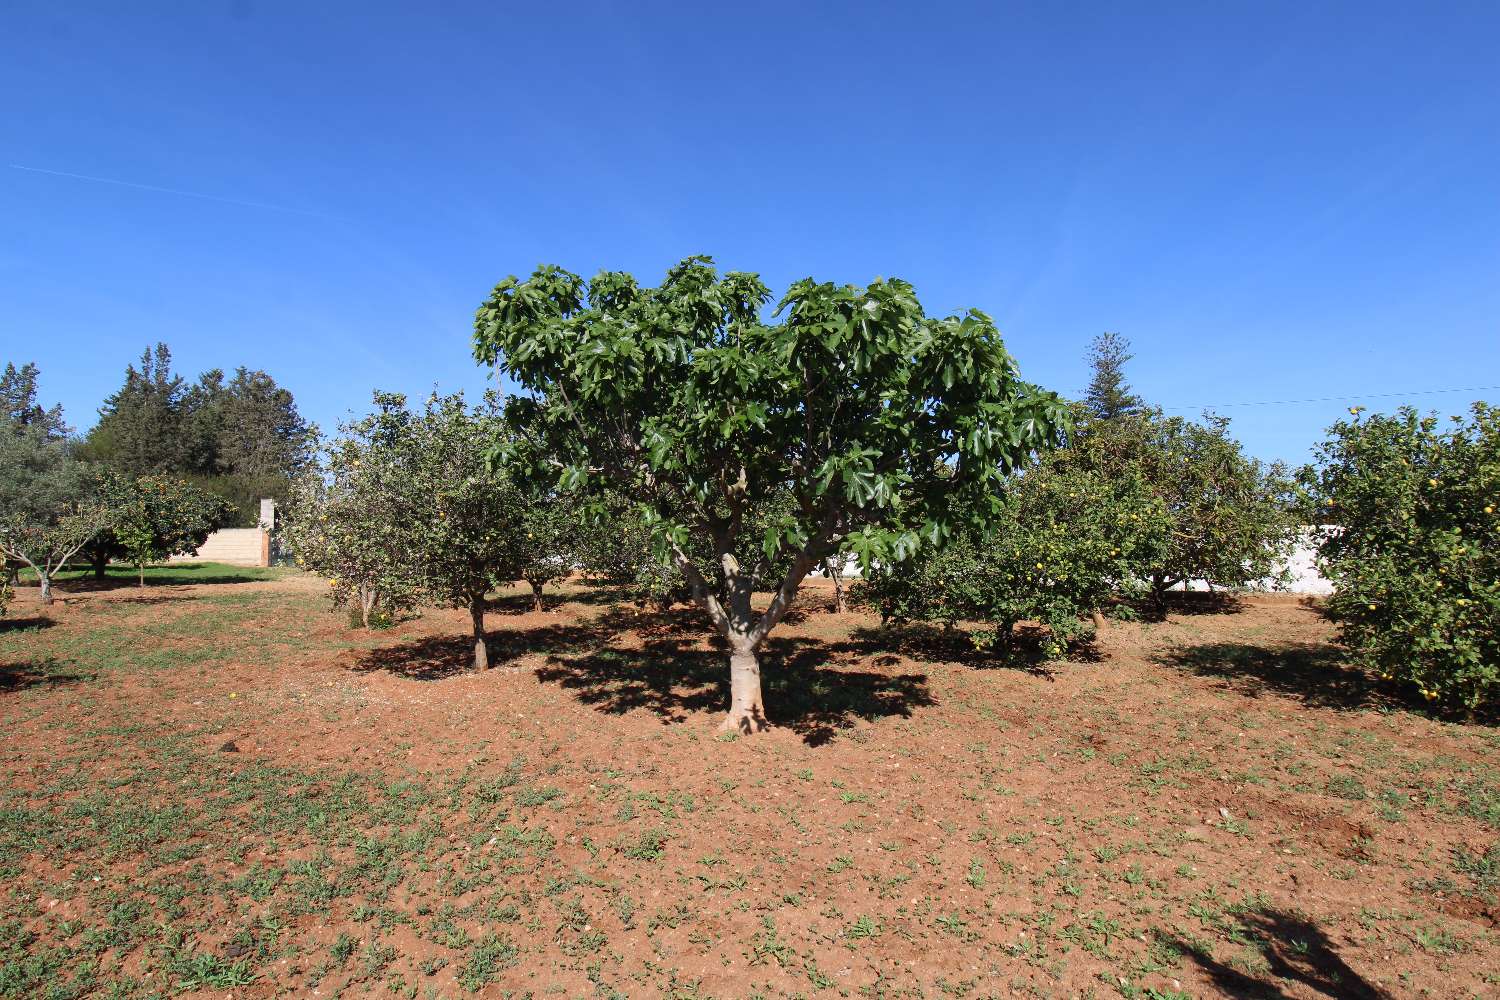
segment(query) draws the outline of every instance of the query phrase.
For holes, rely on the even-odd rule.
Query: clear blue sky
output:
[[[1065,393],[1082,388],[1086,341],[1107,329],[1134,341],[1133,382],[1153,402],[1182,406],[1500,384],[1500,4],[1390,3],[669,5],[195,2],[171,3],[0,2],[0,361],[39,361],[45,394],[82,430],[146,343],[165,339],[184,373],[243,365],[269,370],[325,429],[368,404],[370,389],[482,389],[486,380],[468,356],[471,314],[497,278],[550,261],[585,274],[609,266],[653,281],[675,259],[702,251],[728,268],[758,270],[776,290],[800,276],[861,283],[881,274],[910,279],[932,313],[980,307],[996,317],[1026,376]],[[1349,402],[1224,408],[1251,451],[1298,461]],[[1495,392],[1406,400],[1447,410]]]

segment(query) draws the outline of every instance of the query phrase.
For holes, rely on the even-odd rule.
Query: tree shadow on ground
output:
[[[133,573],[112,574],[98,580],[93,575],[55,579],[53,585],[54,592],[59,595],[73,595],[116,591],[128,588],[149,591],[156,587],[199,585],[228,585],[263,582],[274,578],[224,570],[195,572],[188,567],[181,570],[174,568],[168,571],[148,571],[145,587],[141,587],[137,576]],[[36,584],[22,584],[36,590]]]
[[[1254,976],[1215,959],[1182,940],[1165,934],[1162,938],[1200,966],[1228,996],[1280,1000],[1294,995],[1268,979],[1297,984],[1328,997],[1356,1000],[1384,1000],[1391,995],[1367,981],[1343,961],[1322,929],[1302,915],[1273,910],[1239,915],[1237,919],[1243,932],[1259,944],[1258,953],[1268,965],[1266,976]]]
[[[399,644],[367,650],[351,668],[360,672],[384,670],[401,677],[418,680],[440,680],[473,670],[474,641],[471,635],[462,632],[424,637]],[[606,641],[607,635],[591,621],[574,624],[537,626],[519,629],[487,630],[486,641],[492,666],[501,667],[529,653],[553,654],[575,650]]]
[[[23,661],[0,664],[0,692],[11,693],[38,687],[56,687],[95,679],[96,675],[68,670],[64,664],[52,658],[39,661]]]
[[[1259,697],[1268,692],[1290,696],[1313,706],[1345,710],[1407,706],[1367,672],[1347,664],[1340,649],[1327,644],[1304,644],[1273,647],[1227,642],[1176,648],[1157,658],[1158,663],[1224,681],[1226,687],[1246,696]]]
[[[0,634],[30,630],[39,630],[54,627],[56,623],[50,618],[40,615],[23,618],[0,619]]]
[[[1242,612],[1246,605],[1241,595],[1232,592],[1220,590],[1210,591],[1169,591],[1164,599],[1169,613],[1187,616],[1192,615],[1232,615]]]
[[[1452,705],[1426,703],[1417,698],[1410,686],[1382,680],[1370,672],[1348,662],[1342,650],[1332,645],[1312,644],[1266,647],[1241,643],[1212,643],[1172,650],[1155,659],[1161,665],[1180,668],[1223,681],[1226,688],[1250,697],[1259,697],[1268,692],[1292,697],[1311,706],[1347,711],[1364,710],[1400,710],[1457,723],[1500,725],[1500,710],[1485,707],[1471,713]]]
[[[617,606],[583,622],[495,629],[486,636],[492,664],[498,668],[530,654],[546,657],[535,673],[539,680],[566,689],[583,704],[612,715],[643,709],[670,723],[685,721],[692,713],[720,711],[728,704],[728,672],[722,643],[684,614]],[[836,666],[836,662],[864,658],[882,647],[858,641],[831,642],[799,637],[771,637],[762,650],[764,696],[773,722],[799,734],[811,745],[820,745],[857,721],[894,716],[909,717],[915,708],[933,705],[925,674],[894,674]],[[437,680],[472,671],[472,639],[463,633],[427,637],[365,652],[352,668],[358,671],[384,670],[409,679]]]
[[[963,628],[922,623],[858,627],[850,631],[851,641],[862,655],[876,656],[876,663],[895,662],[895,654],[921,661],[956,665],[979,669],[1014,669],[1051,677],[1050,665],[1060,661],[1049,660],[1041,646],[1048,633],[1039,626],[1019,625],[1008,648],[981,649],[976,647],[969,631]],[[1092,641],[1080,641],[1069,644],[1066,657],[1067,662],[1099,662],[1104,658]]]

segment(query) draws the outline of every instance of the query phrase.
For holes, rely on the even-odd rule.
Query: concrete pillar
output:
[[[261,498],[260,503],[260,513],[258,526],[261,532],[261,545],[260,566],[269,566],[271,559],[271,534],[274,528],[275,512],[275,500],[270,498]]]

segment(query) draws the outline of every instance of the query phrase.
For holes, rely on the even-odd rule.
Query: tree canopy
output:
[[[550,467],[560,489],[601,490],[608,485],[633,498],[660,551],[676,565],[731,650],[731,705],[725,728],[748,732],[765,726],[757,650],[788,608],[805,574],[842,544],[867,562],[898,560],[994,514],[996,489],[1008,471],[1055,441],[1068,416],[1060,398],[1023,381],[990,318],[977,310],[944,318],[927,317],[909,283],[881,278],[864,287],[801,280],[792,285],[769,320],[761,314],[772,296],[756,274],[718,274],[707,257],[692,257],[672,268],[659,286],[650,289],[623,272],[603,272],[588,281],[554,266],[541,267],[528,279],[503,279],[475,316],[475,357],[513,379],[522,389],[506,409],[522,440],[497,457],[524,468]],[[751,591],[759,569],[786,560],[768,608],[752,610]],[[746,543],[743,528],[779,492],[789,499],[787,510]],[[711,557],[694,556],[692,539],[698,539]]]
[[[256,500],[268,496],[285,500],[288,484],[309,458],[316,432],[301,418],[291,393],[264,372],[240,367],[227,382],[221,369],[209,370],[191,384],[171,371],[171,351],[160,342],[126,370],[124,383],[100,408],[100,420],[84,439],[82,454],[128,476],[165,475],[183,478],[224,498],[236,507],[240,524],[253,524],[258,514]]]

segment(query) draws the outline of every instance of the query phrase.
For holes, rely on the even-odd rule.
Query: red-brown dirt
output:
[[[941,630],[882,630],[867,613],[829,614],[830,592],[811,584],[765,654],[770,734],[716,739],[726,687],[722,657],[695,609],[648,613],[576,584],[534,614],[519,589],[500,595],[488,619],[495,670],[467,672],[466,613],[436,610],[384,632],[357,631],[326,611],[317,580],[295,575],[269,582],[69,593],[40,623],[0,631],[6,817],[0,836],[13,962],[55,958],[57,982],[74,982],[91,960],[95,990],[119,982],[126,997],[179,986],[192,995],[586,996],[1488,996],[1500,989],[1495,893],[1500,890],[1500,740],[1491,728],[1427,717],[1340,660],[1317,608],[1289,596],[1249,596],[1227,610],[1185,602],[1163,623],[1111,623],[1091,655],[1038,672],[987,664]],[[148,912],[115,934],[126,901]]]

